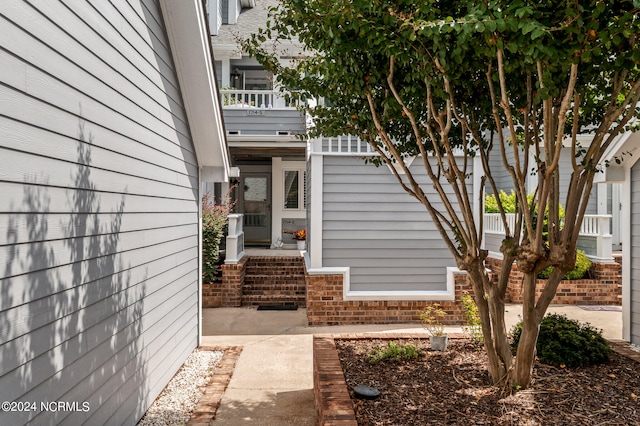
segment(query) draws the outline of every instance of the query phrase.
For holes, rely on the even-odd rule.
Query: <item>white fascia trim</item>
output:
[[[621,291],[622,301],[622,319],[623,323],[622,332],[622,338],[627,341],[631,341],[631,289],[632,285],[631,278],[631,232],[622,232],[622,287]],[[633,164],[625,168],[625,178],[622,189],[622,204],[624,207],[622,210],[622,229],[631,229],[631,171]]]
[[[622,151],[624,151],[627,140],[635,133],[630,131],[626,131],[617,135],[614,140],[609,146],[602,157],[602,161],[606,160],[611,161],[615,156],[620,155]]]
[[[242,51],[240,46],[236,44],[222,44],[216,43],[216,39],[214,36],[212,39],[212,44],[215,57],[225,57],[231,59],[242,59]]]
[[[160,0],[161,9],[169,40],[189,124],[199,166],[223,167],[225,179],[228,181],[229,157],[220,104],[210,45],[210,39],[207,29],[203,7],[201,0]]]

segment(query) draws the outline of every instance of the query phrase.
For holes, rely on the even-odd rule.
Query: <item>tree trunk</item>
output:
[[[514,367],[510,381],[512,385],[521,388],[527,388],[530,384],[535,360],[536,346],[539,334],[540,324],[563,276],[565,271],[560,268],[554,268],[550,277],[549,277],[541,294],[536,302],[535,288],[537,280],[537,272],[528,272],[524,274],[523,281],[523,325],[515,360]]]
[[[467,272],[474,292],[474,298],[480,316],[485,349],[488,357],[488,372],[494,384],[502,383],[506,380],[511,369],[512,359],[504,318],[504,294],[500,295],[498,289],[489,280],[482,261],[468,266]]]
[[[535,307],[535,287],[538,275],[534,272],[526,272],[523,278],[523,324],[515,360],[513,373],[510,381],[512,385],[521,388],[527,388],[530,384],[535,358],[535,353],[541,319],[538,316]]]

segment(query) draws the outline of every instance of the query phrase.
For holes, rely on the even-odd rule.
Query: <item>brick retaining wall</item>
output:
[[[241,306],[242,300],[242,290],[246,268],[246,264],[249,258],[245,256],[236,264],[224,264],[221,266],[222,272],[222,282],[212,283],[203,283],[202,288],[202,300],[203,308],[224,307],[237,307]]]
[[[464,291],[470,291],[466,278],[466,273],[459,273],[454,275],[455,279],[455,301],[419,301],[409,300],[393,301],[389,300],[373,301],[343,301],[343,275],[306,275],[307,298],[306,303],[307,314],[309,325],[374,324],[407,323],[418,322],[420,314],[428,304],[439,303],[448,314],[442,322],[446,324],[459,324],[464,323],[462,308],[458,302]]]
[[[428,304],[439,303],[449,315],[442,321],[446,324],[460,324],[464,323],[460,297],[465,292],[472,293],[471,287],[466,283],[466,273],[455,274],[455,301],[382,300],[376,301],[343,301],[343,278],[342,274],[310,275],[305,271],[306,297],[306,306],[309,325],[372,324],[407,323],[418,322],[420,314]],[[610,263],[594,263],[595,279],[564,281],[559,285],[553,304],[616,305],[621,304],[621,265],[615,262]],[[222,283],[203,284],[203,307],[237,307],[242,305],[243,289],[248,259],[245,255],[238,264],[222,265]],[[514,264],[509,283],[505,302],[510,303],[522,303],[522,274]],[[497,276],[502,266],[502,259],[487,258],[487,266]],[[538,283],[537,296],[546,282],[541,279]]]
[[[559,285],[555,296],[551,303],[558,304],[603,305],[619,305],[621,301],[621,264],[614,262],[609,263],[594,263],[593,271],[594,279],[568,280],[563,280]],[[519,271],[517,266],[514,262],[509,280],[507,292],[505,299],[506,303],[523,303],[522,284],[523,273]],[[486,262],[488,268],[492,270],[496,279],[502,267],[502,259],[488,258]],[[545,280],[538,280],[536,287],[536,297],[539,296],[546,282]]]

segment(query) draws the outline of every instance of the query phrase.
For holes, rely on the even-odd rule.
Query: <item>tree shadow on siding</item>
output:
[[[142,322],[146,289],[146,270],[132,278],[131,265],[122,252],[122,225],[126,196],[122,195],[119,202],[103,213],[102,198],[108,194],[97,190],[107,183],[94,177],[96,170],[92,168],[92,136],[86,132],[84,119],[79,120],[76,163],[70,170],[70,188],[50,188],[46,173],[26,175],[22,199],[14,202],[6,234],[8,259],[1,282],[0,322],[3,337],[0,341],[0,400],[37,402],[37,410],[28,412],[0,412],[0,424],[23,424],[27,422],[57,423],[64,421],[79,424],[86,421],[126,423],[130,411],[135,410],[145,398],[144,385],[147,365],[140,361]],[[69,403],[65,409],[43,410],[40,403],[58,402]],[[59,198],[66,192],[66,203]]]

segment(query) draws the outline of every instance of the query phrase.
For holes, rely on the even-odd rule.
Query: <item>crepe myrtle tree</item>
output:
[[[525,388],[530,384],[539,325],[563,275],[574,267],[576,242],[594,180],[604,153],[616,135],[637,125],[640,91],[639,0],[516,0],[512,1],[410,0],[283,0],[271,11],[266,25],[244,45],[299,100],[325,98],[327,106],[307,108],[315,123],[309,136],[355,134],[370,144],[378,155],[373,163],[396,163],[390,168],[402,189],[423,204],[462,271],[466,269],[480,314],[490,377],[496,382]],[[505,259],[500,274],[492,279],[484,267],[487,251],[482,249],[482,223],[477,223],[474,205],[467,183],[472,171],[473,157],[479,157],[483,169],[482,186],[498,194],[491,167],[494,156],[509,173],[516,195],[516,223],[510,228],[501,202],[497,202],[506,234],[500,249]],[[523,273],[523,329],[515,359],[510,350],[504,318],[504,298],[513,261]],[[278,62],[276,53],[282,41],[299,43],[306,53],[285,67]],[[436,192],[428,194],[402,160],[410,156],[418,157]],[[561,201],[559,160],[562,146],[571,148],[571,165],[567,195]],[[551,265],[553,270],[538,298],[535,291],[537,273]],[[532,173],[538,176],[534,198],[527,204],[526,177]],[[593,136],[591,143],[580,146],[577,136],[585,132]],[[548,212],[548,230],[543,230],[543,220],[537,220],[537,212]],[[453,156],[455,149],[463,149],[465,156]],[[564,219],[559,217],[561,203],[564,207]]]

